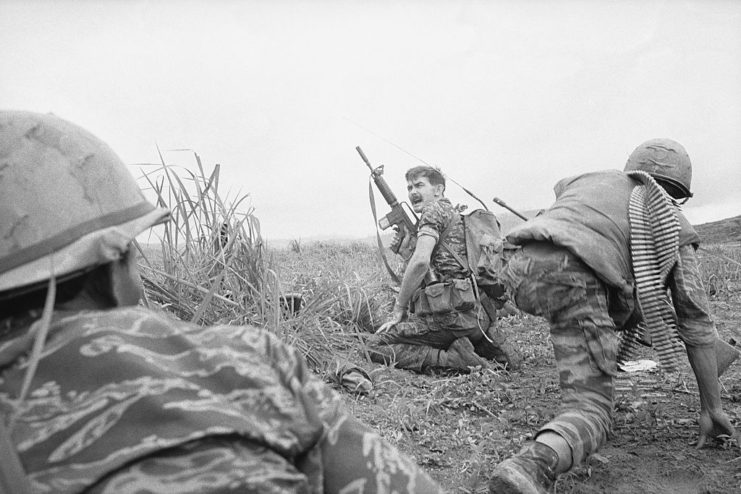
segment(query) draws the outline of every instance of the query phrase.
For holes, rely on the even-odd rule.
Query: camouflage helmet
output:
[[[625,166],[625,171],[641,170],[646,172],[658,180],[662,180],[676,187],[683,196],[688,198],[693,195],[690,191],[692,168],[689,156],[684,147],[677,142],[666,138],[658,138],[649,140],[641,144],[631,153]]]
[[[17,111],[0,111],[0,292],[26,287],[51,278],[52,273],[59,277],[119,259],[131,240],[147,228],[167,219],[168,210],[157,208],[145,199],[132,174],[112,150],[103,142],[83,129],[54,115]]]

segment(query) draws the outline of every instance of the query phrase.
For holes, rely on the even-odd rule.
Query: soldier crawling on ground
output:
[[[372,360],[420,372],[428,368],[454,369],[467,372],[471,366],[489,367],[488,360],[494,360],[510,369],[518,369],[523,361],[520,354],[496,325],[496,306],[483,292],[477,300],[468,271],[458,259],[466,259],[465,237],[461,215],[445,196],[445,177],[436,167],[420,166],[408,170],[406,174],[408,197],[413,209],[419,216],[416,237],[396,235],[394,241],[400,243],[399,253],[408,261],[395,302],[391,319],[382,325],[368,340]],[[431,312],[424,292],[433,278],[435,287],[446,291],[451,300],[466,299],[471,303]],[[409,310],[414,303],[415,314],[408,318]]]
[[[691,162],[682,145],[668,139],[653,139],[638,146],[629,157],[624,171],[611,170],[588,173],[563,179],[555,187],[556,201],[547,211],[510,231],[506,239],[522,248],[509,259],[502,276],[511,296],[521,310],[548,319],[563,399],[558,415],[538,430],[534,441],[494,468],[488,491],[494,494],[547,493],[559,475],[582,462],[606,441],[612,425],[613,389],[618,363],[635,357],[636,344],[642,339],[639,322],[645,323],[663,366],[671,370],[680,354],[686,353],[698,383],[700,403],[698,449],[718,436],[738,437],[721,404],[718,374],[739,355],[732,349],[730,358],[717,358],[718,334],[712,321],[695,251],[700,238],[677,207],[677,201],[690,198]],[[623,331],[620,347],[616,331]]]
[[[0,492],[143,492],[162,493],[257,492],[364,492],[437,493],[442,489],[410,459],[344,410],[339,396],[313,376],[299,354],[270,333],[253,327],[224,326],[201,328],[137,306],[142,292],[132,240],[142,231],[166,219],[169,213],[148,203],[125,166],[106,145],[82,129],[56,117],[25,112],[0,112],[0,154],[3,158],[0,203],[0,385]]]

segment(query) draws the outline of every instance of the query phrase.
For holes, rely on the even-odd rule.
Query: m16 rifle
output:
[[[406,202],[399,202],[383,177],[383,165],[374,168],[360,147],[356,146],[357,151],[365,163],[371,171],[371,176],[378,189],[391,209],[389,213],[383,217],[378,222],[378,226],[383,230],[396,226],[398,230],[398,238],[402,239],[407,235],[415,235],[417,228],[417,218],[414,212]],[[402,241],[392,243],[391,249],[394,253],[398,254],[401,247]]]

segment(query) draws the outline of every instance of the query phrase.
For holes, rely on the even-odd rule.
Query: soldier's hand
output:
[[[393,252],[396,252],[407,262],[413,253],[413,247],[411,235],[410,236],[405,228],[400,228],[396,225],[394,225],[394,235],[391,242],[390,247]]]
[[[392,251],[398,251],[403,240],[403,235],[402,235],[398,226],[394,225],[392,228],[394,232],[393,237],[389,246]]]
[[[407,315],[407,309],[396,304],[395,303],[391,319],[385,323],[380,326],[376,333],[383,333],[389,330],[395,326],[399,323],[406,319]]]
[[[699,449],[705,446],[707,442],[720,436],[725,435],[732,439],[738,440],[739,434],[734,428],[726,414],[722,411],[711,413],[707,410],[701,410],[699,419],[700,431],[700,436],[696,448]]]
[[[397,323],[396,321],[390,320],[380,326],[378,330],[375,332],[378,334],[386,332],[395,326]]]

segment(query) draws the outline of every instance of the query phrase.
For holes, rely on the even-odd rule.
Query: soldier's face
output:
[[[413,209],[416,213],[420,213],[425,206],[430,203],[439,200],[442,196],[442,185],[432,185],[427,177],[418,176],[413,178],[407,182],[408,197]]]

